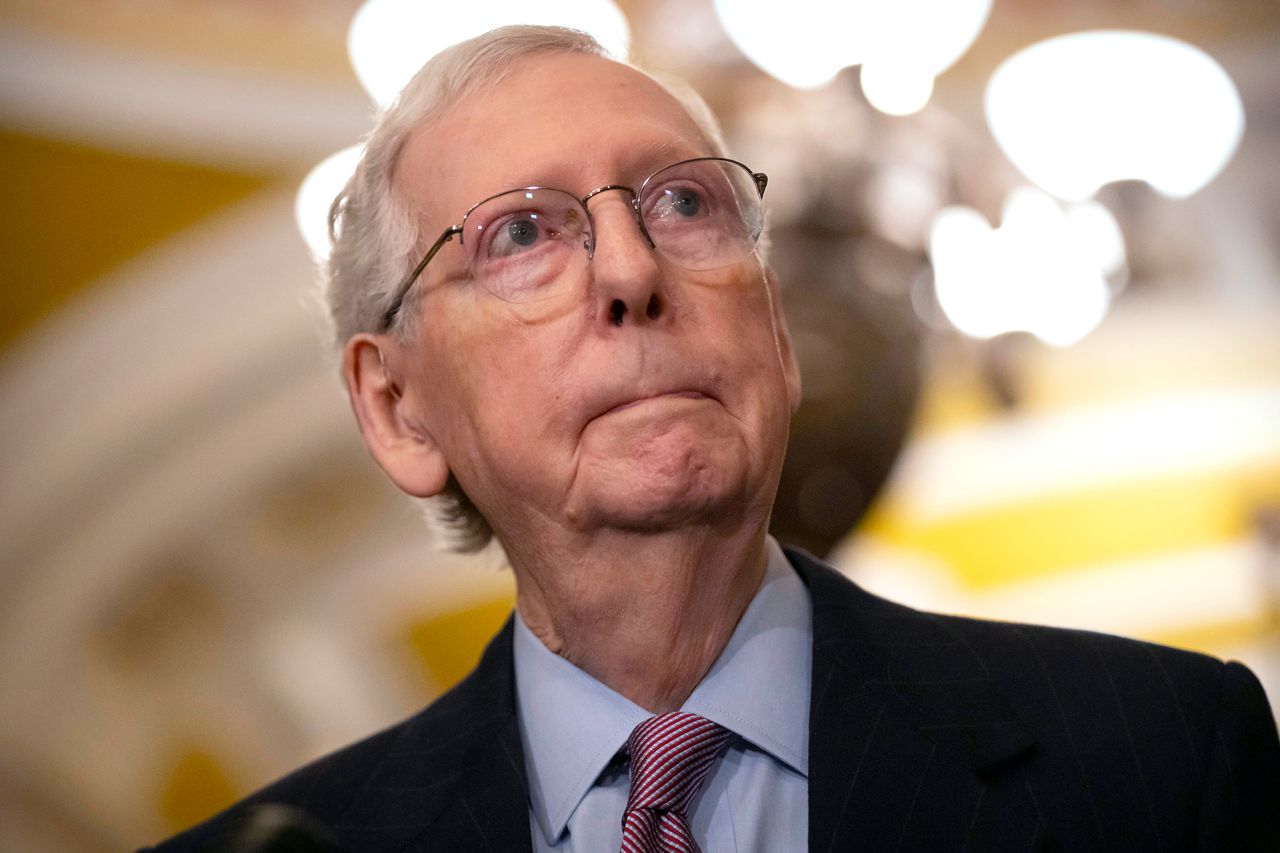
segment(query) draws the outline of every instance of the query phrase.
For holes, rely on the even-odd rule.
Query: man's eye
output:
[[[658,191],[653,198],[645,215],[647,220],[655,223],[675,224],[683,220],[690,220],[704,218],[710,213],[705,194],[701,187],[691,186],[670,186]]]
[[[538,222],[538,218],[536,214],[514,218],[501,225],[494,238],[491,248],[491,254],[501,256],[515,254],[536,244],[541,236],[543,226]]]
[[[685,217],[695,217],[702,211],[702,200],[699,194],[693,190],[685,188],[686,189],[670,190],[666,192],[668,204],[673,211]]]
[[[517,245],[524,247],[530,245],[537,240],[538,233],[538,225],[529,219],[521,219],[508,224],[507,229],[510,240]]]

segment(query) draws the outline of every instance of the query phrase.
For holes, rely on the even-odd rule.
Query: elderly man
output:
[[[766,177],[725,156],[717,128],[701,102],[603,54],[587,36],[553,28],[507,28],[455,47],[430,61],[376,128],[357,173],[333,209],[338,233],[329,271],[329,294],[353,409],[372,456],[404,492],[442,504],[442,524],[473,547],[493,533],[509,558],[517,583],[517,610],[468,679],[419,715],[297,772],[159,849],[201,849],[234,831],[258,803],[296,806],[348,850],[1155,850],[1280,849],[1280,748],[1262,689],[1244,666],[1111,637],[923,614],[870,596],[810,556],[781,550],[766,534],[800,379],[772,273],[760,255]]]

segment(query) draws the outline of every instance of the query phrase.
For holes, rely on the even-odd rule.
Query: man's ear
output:
[[[351,404],[364,440],[374,459],[400,489],[417,498],[438,495],[445,487],[449,472],[443,452],[430,432],[405,409],[402,386],[388,367],[389,356],[395,344],[387,337],[362,333],[352,337],[344,347],[342,368]]]
[[[795,414],[799,407],[802,395],[801,375],[786,319],[782,309],[780,293],[776,276],[771,267],[765,266],[765,283],[768,291],[773,317],[774,333],[784,372],[784,377],[787,385],[791,414]]]

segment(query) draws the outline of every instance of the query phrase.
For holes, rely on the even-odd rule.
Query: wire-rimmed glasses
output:
[[[677,265],[691,271],[713,270],[741,261],[752,252],[763,228],[762,198],[768,177],[728,158],[704,157],[685,160],[660,168],[642,182],[638,190],[620,185],[606,185],[579,198],[566,191],[547,187],[527,187],[510,190],[486,198],[468,210],[461,223],[445,230],[395,290],[395,297],[382,319],[382,329],[391,328],[408,292],[433,256],[456,235],[464,251],[469,278],[500,300],[523,304],[552,299],[572,284],[573,277],[564,274],[583,248],[589,261],[593,256],[597,237],[587,202],[603,192],[618,190],[628,194],[640,231],[652,248]]]

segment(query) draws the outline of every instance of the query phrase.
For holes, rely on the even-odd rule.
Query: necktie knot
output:
[[[692,713],[673,712],[652,717],[636,727],[626,743],[630,759],[631,785],[623,826],[624,834],[623,851],[697,851],[698,847],[689,834],[687,820],[689,806],[700,791],[720,750],[733,735],[730,731],[711,721]]]

